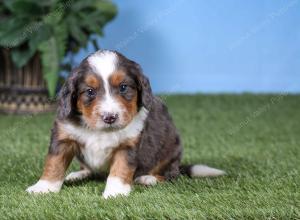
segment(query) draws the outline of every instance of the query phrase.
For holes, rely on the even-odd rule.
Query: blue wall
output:
[[[150,77],[154,91],[161,92],[300,92],[300,0],[228,0],[224,1],[218,0],[164,0],[143,1],[139,0],[115,0],[114,2],[118,5],[119,13],[115,20],[106,26],[104,38],[99,39],[100,45],[104,48],[118,50],[141,64],[146,74]],[[82,50],[77,57],[78,61],[92,51],[92,46],[86,50]]]

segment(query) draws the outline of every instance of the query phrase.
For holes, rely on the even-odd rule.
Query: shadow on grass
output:
[[[87,184],[87,183],[92,181],[93,182],[103,182],[103,183],[105,182],[107,178],[107,174],[93,174],[93,175],[87,178],[82,180],[66,181],[64,182],[64,186],[66,187],[81,186]]]

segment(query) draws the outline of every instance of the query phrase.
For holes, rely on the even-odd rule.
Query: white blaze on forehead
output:
[[[111,51],[99,51],[92,55],[88,58],[88,62],[95,73],[99,75],[102,79],[104,84],[105,94],[105,96],[100,106],[99,105],[99,109],[102,114],[107,113],[109,113],[118,114],[120,117],[123,110],[117,100],[111,96],[109,86],[109,78],[112,74],[112,73],[116,71],[117,67],[117,61],[118,59],[116,53],[115,53]],[[121,116],[120,119],[122,120]]]
[[[116,69],[117,60],[117,56],[114,52],[108,51],[100,51],[95,53],[88,58],[88,62],[93,70],[94,70],[96,74],[100,75],[104,81],[107,81],[109,77]]]

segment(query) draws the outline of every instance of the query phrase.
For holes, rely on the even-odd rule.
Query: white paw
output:
[[[87,170],[80,170],[82,171],[72,172],[68,175],[67,176],[65,179],[65,181],[71,182],[74,181],[82,180],[90,176],[91,175],[91,171]]]
[[[134,180],[136,184],[137,183],[142,185],[151,186],[158,184],[157,183],[157,178],[155,176],[149,175],[146,175],[138,177]]]
[[[118,177],[108,177],[105,189],[103,193],[103,197],[104,199],[113,198],[117,196],[128,196],[131,190],[131,188],[130,184],[124,184],[122,180]]]
[[[58,192],[59,192],[63,183],[63,181],[58,181],[52,182],[44,180],[39,180],[37,183],[27,188],[26,191],[29,193],[37,194],[41,193]]]

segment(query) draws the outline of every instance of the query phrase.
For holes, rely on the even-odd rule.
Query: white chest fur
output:
[[[64,131],[68,133],[71,137],[73,139],[77,141],[83,145],[81,151],[85,161],[89,167],[95,171],[100,169],[105,166],[107,162],[111,156],[112,151],[119,146],[119,145],[127,140],[135,138],[139,136],[144,127],[144,123],[146,118],[147,118],[148,112],[144,107],[139,112],[128,125],[124,128],[120,130],[111,132],[107,132],[96,130],[92,130],[87,128],[76,126],[70,123],[64,123],[62,124]]]

